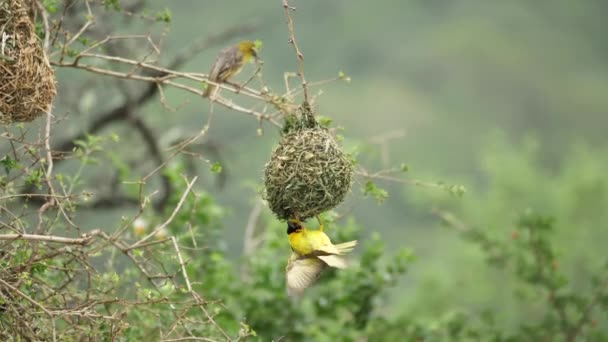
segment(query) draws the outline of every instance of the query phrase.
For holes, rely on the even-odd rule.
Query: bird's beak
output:
[[[254,62],[257,64],[263,63],[263,62],[258,55],[256,50],[252,50],[252,55],[254,59]]]

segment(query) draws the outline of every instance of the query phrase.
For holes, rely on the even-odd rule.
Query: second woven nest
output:
[[[33,24],[28,14],[26,5],[20,0],[0,1],[0,123],[25,122],[31,121],[49,109],[56,92],[54,73],[47,61],[38,38]]]
[[[271,209],[279,219],[285,220],[293,217],[304,220],[331,209],[341,203],[350,189],[353,169],[353,164],[350,158],[345,154],[327,129],[319,126],[315,121],[313,125],[305,125],[295,128],[283,136],[277,147],[273,151],[270,159],[265,168],[265,182],[266,192],[265,196]]]

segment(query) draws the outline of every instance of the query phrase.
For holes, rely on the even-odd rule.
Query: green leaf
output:
[[[7,174],[13,169],[20,169],[21,165],[17,162],[17,160],[11,158],[10,156],[6,155],[4,158],[0,159],[0,164],[4,167],[5,171]]]
[[[222,169],[222,167],[217,161],[210,166],[210,171],[213,173],[221,173]]]
[[[31,185],[36,187],[39,191],[42,187],[42,186],[41,182],[44,175],[43,171],[41,170],[36,170],[29,172],[26,178],[25,182],[27,185]]]
[[[57,0],[43,0],[42,3],[42,4],[47,12],[51,14],[56,13],[57,11]]]
[[[103,4],[106,9],[112,9],[116,11],[120,11],[121,7],[120,6],[119,0],[103,0]]]
[[[44,38],[45,34],[43,23],[39,21],[38,20],[35,24],[35,33],[38,38],[42,40]]]
[[[82,44],[84,46],[89,46],[89,45],[91,42],[89,38],[85,37],[80,37],[79,39],[78,37],[78,42]]]
[[[363,190],[365,196],[370,195],[376,199],[376,200],[379,204],[383,202],[388,198],[388,192],[385,190],[376,186],[372,181],[367,181]]]
[[[68,47],[66,50],[66,55],[69,57],[76,57],[79,53],[79,51],[75,49]]]
[[[350,77],[345,75],[345,74],[341,69],[338,73],[338,79],[345,80],[343,81],[350,82],[351,80],[351,78]]]
[[[263,46],[263,42],[261,40],[257,39],[254,42],[254,48],[258,53],[262,50]]]
[[[317,120],[319,124],[323,127],[328,128],[331,124],[333,121],[331,118],[323,116],[317,116]]]
[[[162,11],[157,12],[155,17],[157,21],[161,22],[170,23],[171,21],[171,11],[167,8],[166,8]]]
[[[465,192],[466,194],[466,188],[462,185],[455,184],[448,187],[449,192],[454,195],[458,196],[462,196]]]

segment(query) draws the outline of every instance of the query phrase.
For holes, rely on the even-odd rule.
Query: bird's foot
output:
[[[319,215],[317,215],[315,216],[317,220],[319,223],[319,228],[317,228],[321,231],[325,230],[324,229],[324,225],[322,220]]]

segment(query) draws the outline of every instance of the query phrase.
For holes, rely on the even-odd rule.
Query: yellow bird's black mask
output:
[[[298,224],[294,222],[289,221],[288,224],[287,229],[287,233],[288,235],[292,233],[296,232],[301,229],[301,226]]]

